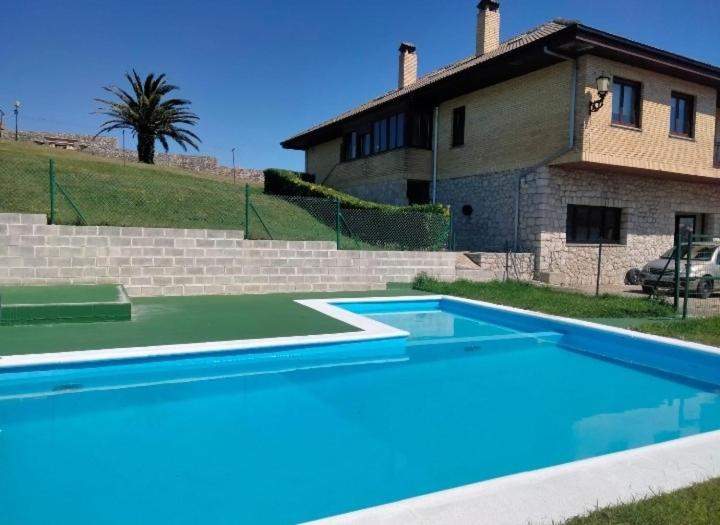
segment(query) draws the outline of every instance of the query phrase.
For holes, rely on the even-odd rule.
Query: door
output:
[[[679,235],[681,245],[682,244],[687,243],[691,235],[696,233],[696,215],[676,215],[675,226],[675,235]]]

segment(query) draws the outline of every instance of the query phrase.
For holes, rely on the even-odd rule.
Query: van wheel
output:
[[[706,299],[710,297],[713,293],[714,283],[711,276],[704,276],[702,280],[698,283],[697,288],[697,293],[701,298]]]

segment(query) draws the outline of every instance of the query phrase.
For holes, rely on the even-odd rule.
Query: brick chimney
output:
[[[498,48],[500,41],[500,6],[499,2],[492,0],[481,0],[478,6],[476,44],[476,56],[480,56],[493,51]]]
[[[406,42],[402,42],[399,48],[399,65],[398,88],[399,90],[413,83],[417,80],[417,59],[416,48],[413,44]]]

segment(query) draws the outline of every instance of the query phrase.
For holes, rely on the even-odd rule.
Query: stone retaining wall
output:
[[[475,252],[467,254],[468,258],[474,262],[480,270],[491,272],[495,278],[501,280],[506,278],[514,280],[528,281],[533,280],[535,271],[535,253],[479,252]]]
[[[409,282],[421,271],[441,279],[454,279],[456,254],[448,252],[337,251],[333,242],[313,241],[244,241],[242,231],[47,225],[46,216],[37,214],[0,214],[0,284],[117,283],[123,284],[131,296],[226,294],[315,291],[347,291],[384,289],[387,282]]]
[[[128,162],[137,162],[137,153],[132,149],[121,150],[115,137],[103,136],[94,137],[90,135],[35,131],[20,131],[17,138],[22,142],[31,142],[52,147],[48,141],[48,137],[76,141],[72,149],[103,157],[117,159],[124,159]],[[231,167],[221,166],[216,157],[204,155],[180,154],[170,154],[156,151],[155,158],[155,164],[159,166],[165,166],[214,175],[220,177],[233,178],[233,171]],[[236,180],[244,182],[260,183],[264,179],[262,170],[243,168],[236,168],[235,173]],[[14,131],[4,130],[2,140],[14,140]]]

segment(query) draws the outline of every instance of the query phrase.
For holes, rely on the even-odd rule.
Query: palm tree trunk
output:
[[[143,163],[154,164],[155,142],[155,137],[151,134],[139,133],[137,147],[138,155],[138,160]]]

